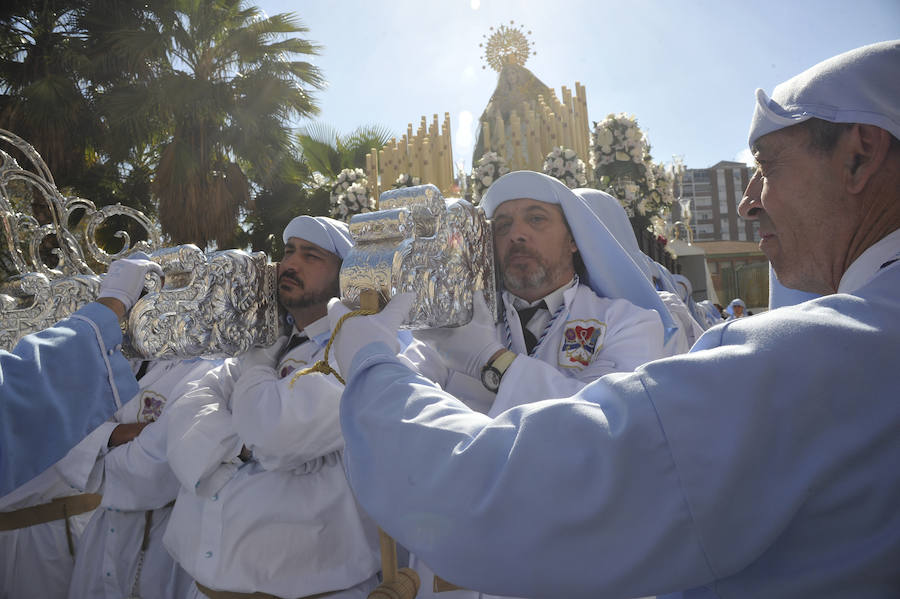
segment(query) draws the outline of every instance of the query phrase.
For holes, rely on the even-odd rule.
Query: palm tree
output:
[[[314,123],[298,131],[297,140],[302,149],[304,158],[312,169],[333,180],[345,168],[366,168],[365,156],[374,148],[380,149],[396,136],[387,128],[377,125],[363,125],[346,135],[341,135],[332,127],[323,123]]]
[[[99,122],[93,114],[90,100],[77,70],[83,62],[83,54],[75,17],[77,1],[48,0],[38,3],[19,0],[5,2],[0,12],[0,127],[11,130],[34,146],[46,161],[58,184],[64,185],[83,171],[91,140],[98,138]]]
[[[316,66],[297,58],[316,54],[319,47],[294,35],[308,32],[292,14],[265,17],[257,7],[245,7],[243,0],[159,0],[147,4],[141,29],[115,39],[124,56],[137,57],[147,48],[166,47],[164,57],[149,56],[132,62],[137,65],[158,59],[148,76],[115,82],[105,93],[102,104],[112,126],[130,131],[133,138],[157,144],[159,160],[152,189],[159,201],[160,220],[165,234],[175,243],[195,243],[203,247],[212,242],[226,248],[235,240],[240,212],[251,196],[251,182],[264,187],[275,184],[291,151],[291,117],[311,115],[317,110],[309,91],[322,86],[323,80]]]

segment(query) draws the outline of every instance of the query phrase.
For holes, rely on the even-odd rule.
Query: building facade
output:
[[[722,161],[706,169],[686,169],[679,190],[676,182],[675,196],[680,198],[681,203],[690,207],[691,211],[690,225],[694,241],[760,241],[758,222],[744,220],[738,213],[738,206],[754,170],[741,162]],[[673,222],[685,220],[680,206],[676,203],[673,207],[671,218]]]

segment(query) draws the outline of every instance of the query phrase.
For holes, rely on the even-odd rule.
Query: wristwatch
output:
[[[513,351],[506,350],[496,358],[485,365],[481,371],[481,381],[486,388],[490,391],[496,393],[499,388],[502,377],[517,356]]]

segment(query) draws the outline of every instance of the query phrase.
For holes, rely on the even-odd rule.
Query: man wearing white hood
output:
[[[494,593],[547,597],[588,598],[673,593],[683,597],[883,598],[900,596],[900,412],[897,350],[900,342],[900,40],[860,47],[822,62],[775,88],[771,98],[759,89],[748,142],[758,164],[739,207],[742,217],[760,222],[761,246],[784,285],[823,297],[717,325],[705,333],[689,353],[647,363],[633,373],[606,375],[571,397],[519,406],[491,418],[473,411],[396,360],[396,330],[410,299],[398,295],[378,315],[348,319],[334,342],[348,378],[341,406],[348,478],[362,505],[391,535],[457,584]]]
[[[514,406],[573,393],[605,373],[631,371],[640,364],[664,355],[664,317],[670,333],[675,325],[650,283],[582,199],[553,177],[530,171],[517,171],[501,177],[490,187],[481,204],[493,225],[496,260],[503,279],[503,314],[496,324],[480,295],[476,295],[473,321],[459,328],[416,332],[416,338],[426,343],[413,343],[404,354],[421,373],[453,393],[473,409],[494,416]],[[415,555],[410,561],[424,583],[419,597],[431,597],[432,573]],[[453,599],[475,594],[456,591],[438,596]]]
[[[377,583],[375,575],[379,569],[377,530],[373,522],[359,511],[344,475],[338,408],[343,385],[333,376],[317,372],[294,377],[294,371],[310,366],[322,357],[331,332],[326,312],[328,301],[339,294],[338,277],[342,260],[353,245],[346,224],[324,217],[300,216],[289,222],[283,234],[285,253],[278,269],[278,299],[292,319],[293,334],[268,348],[254,350],[211,371],[172,407],[168,430],[168,461],[181,486],[163,541],[176,560],[196,581],[195,597],[225,598],[258,597],[297,598],[325,593],[328,597],[363,598]]]
[[[553,177],[530,171],[517,171],[504,175],[491,186],[481,204],[493,226],[496,262],[502,277],[502,315],[496,324],[477,293],[473,321],[459,328],[419,331],[414,336],[439,354],[438,360],[420,344],[413,344],[405,354],[425,375],[458,395],[472,408],[493,416],[515,405],[573,392],[606,373],[631,371],[642,363],[664,355],[663,342],[676,329],[672,318],[640,270],[582,199]]]

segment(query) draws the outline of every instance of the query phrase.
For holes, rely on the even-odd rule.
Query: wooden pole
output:
[[[368,595],[368,599],[415,599],[420,584],[419,577],[414,570],[407,568],[398,568],[396,541],[379,527],[379,539],[381,555],[383,582]],[[377,291],[370,289],[360,291],[360,309],[376,312],[382,308],[381,299]]]

